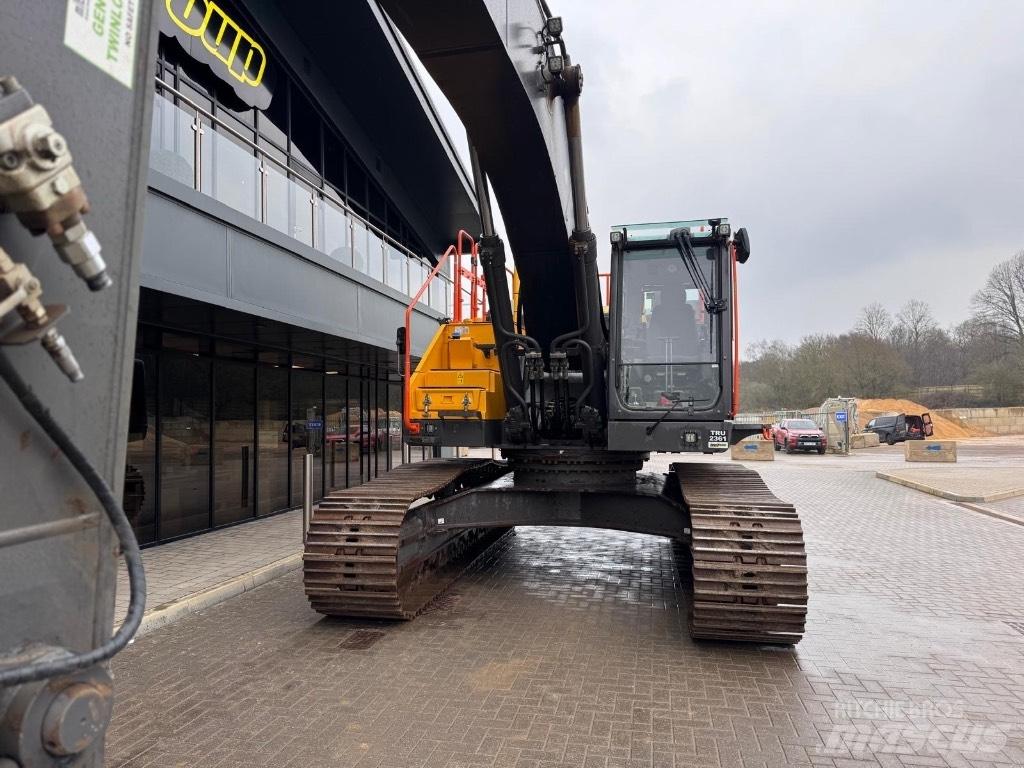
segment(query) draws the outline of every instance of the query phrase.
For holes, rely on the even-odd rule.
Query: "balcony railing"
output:
[[[154,97],[150,161],[150,167],[213,198],[358,271],[410,297],[415,295],[434,267],[344,204],[344,196],[327,181],[310,179],[172,87],[158,80]],[[448,275],[439,274],[418,302],[447,315],[452,311],[452,281]]]

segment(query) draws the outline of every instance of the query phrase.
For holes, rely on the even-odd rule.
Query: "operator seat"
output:
[[[677,360],[690,358],[696,354],[698,345],[697,330],[694,309],[681,297],[670,297],[657,305],[652,312],[650,328],[648,335],[648,361],[653,362],[665,362],[666,346],[665,337],[671,338],[672,359]]]

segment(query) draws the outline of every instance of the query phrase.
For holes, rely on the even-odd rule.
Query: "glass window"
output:
[[[195,117],[183,108],[177,106],[160,94],[154,95],[149,166],[153,169],[189,186],[194,185],[194,132],[191,127]]]
[[[390,243],[386,243],[385,248],[387,256],[387,284],[402,293],[408,294],[408,277],[407,260],[404,254]]]
[[[358,379],[350,379],[348,387],[348,406],[347,410],[348,430],[347,444],[348,448],[348,486],[360,485],[364,480],[364,463],[363,458],[366,446],[365,436],[363,431],[364,413],[362,402],[362,397],[364,386],[362,381]]]
[[[403,388],[401,382],[392,382],[387,385],[388,397],[388,433],[389,468],[397,467],[404,462],[402,438],[402,394]]]
[[[321,117],[310,101],[300,89],[293,84],[290,89],[291,137],[290,154],[318,172],[322,170],[321,155]]]
[[[352,245],[353,257],[353,267],[364,274],[368,273],[369,265],[369,248],[368,231],[366,227],[359,219],[350,219],[352,225],[353,241]]]
[[[281,232],[291,236],[289,221],[289,215],[290,207],[289,198],[291,191],[290,181],[277,165],[265,159],[263,165],[265,180],[265,223]]]
[[[429,286],[430,306],[437,311],[447,314],[448,300],[447,296],[450,291],[450,286],[446,275],[442,270],[434,279]]]
[[[287,146],[288,105],[288,90],[282,82],[282,87],[277,88],[267,109],[257,113],[257,128],[260,135],[268,139],[279,147],[283,148]]]
[[[368,186],[369,194],[369,220],[383,231],[386,227],[386,199],[375,182],[371,179]]]
[[[347,487],[350,455],[353,447],[349,440],[347,408],[348,404],[347,379],[332,369],[327,371],[325,382],[326,393],[324,419],[325,467],[325,487],[329,490]],[[358,447],[355,445],[356,470],[358,473]]]
[[[638,407],[663,407],[681,400],[707,406],[716,402],[721,390],[720,371],[716,364],[717,338],[715,315],[705,310],[704,301],[676,248],[632,251],[624,255],[622,273],[621,343],[623,395],[627,405]],[[694,246],[697,262],[712,290],[717,290],[717,246]]]
[[[292,505],[296,506],[302,504],[302,486],[303,458],[306,453],[312,453],[314,457],[313,466],[313,479],[314,501],[322,497],[323,427],[309,427],[310,422],[323,424],[324,407],[322,390],[324,375],[317,371],[299,370],[292,370],[292,412],[291,417],[292,441]]]
[[[255,369],[254,365],[219,360],[215,362],[214,379],[214,500],[213,521],[215,526],[239,521],[253,516],[255,500],[254,487],[255,433]]]
[[[350,240],[351,232],[347,215],[340,206],[325,197],[321,201],[320,209],[323,215],[323,237],[321,250],[332,258],[344,264],[351,266],[353,262]]]
[[[426,263],[419,259],[414,258],[409,261],[412,278],[409,288],[409,295],[414,297],[427,280],[431,269]],[[425,290],[420,298],[419,303],[426,305],[429,303],[429,295]]]
[[[256,217],[258,201],[258,163],[252,148],[225,130],[212,130],[207,133],[205,138],[211,139],[213,163],[212,181],[213,197],[250,217]]]
[[[347,186],[346,191],[350,204],[357,206],[358,210],[365,211],[367,203],[367,179],[366,174],[359,162],[351,153],[346,153],[346,172]]]
[[[169,538],[209,528],[210,436],[210,359],[172,354],[164,354],[160,363],[160,521],[159,538]]]
[[[371,277],[382,282],[384,281],[383,270],[384,261],[383,250],[383,244],[380,238],[373,230],[369,230],[368,235],[367,268],[366,273]]]
[[[314,219],[312,201],[312,191],[310,187],[291,178],[289,182],[289,199],[291,218],[291,237],[309,246],[313,246],[313,225]]]
[[[148,544],[157,539],[156,506],[157,487],[156,478],[156,454],[157,434],[156,401],[157,371],[156,354],[143,354],[136,357],[135,371],[133,381],[133,388],[140,387],[145,399],[145,424],[131,423],[129,428],[124,485],[123,507],[135,531],[140,544]]]
[[[345,151],[343,142],[325,126],[324,145],[324,175],[328,183],[344,195],[345,188]]]
[[[289,465],[288,396],[289,369],[285,367],[277,368],[259,366],[258,371],[258,398],[257,402],[259,495],[259,515],[266,515],[289,507],[288,482]]]

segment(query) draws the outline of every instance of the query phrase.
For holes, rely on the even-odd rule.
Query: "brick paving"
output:
[[[873,477],[875,462],[778,462],[757,466],[778,496],[795,503],[803,516],[810,558],[812,597],[806,638],[794,649],[748,648],[690,641],[685,630],[685,600],[668,541],[648,536],[578,529],[521,528],[492,547],[444,598],[414,622],[396,624],[325,619],[307,609],[297,572],[141,638],[113,661],[118,698],[108,742],[109,766],[405,766],[611,767],[928,766],[1007,768],[1024,766],[1024,528]],[[659,456],[654,470],[672,460]]]
[[[147,579],[147,612],[166,604],[219,585],[257,569],[301,552],[301,509],[143,550],[143,558]],[[120,623],[127,609],[128,597],[127,573],[122,561],[119,573],[115,608],[116,624]]]

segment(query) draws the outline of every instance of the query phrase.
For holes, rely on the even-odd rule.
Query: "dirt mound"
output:
[[[880,415],[903,413],[910,415],[919,415],[929,411],[927,407],[913,401],[904,399],[857,399],[859,428],[863,428],[870,420]],[[957,421],[931,413],[934,431],[933,437],[937,439],[958,439],[989,436],[986,430],[962,424]]]

